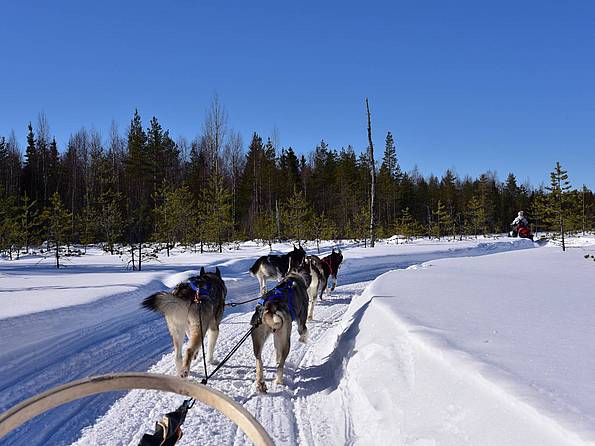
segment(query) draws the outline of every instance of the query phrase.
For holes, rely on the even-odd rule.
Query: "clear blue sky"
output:
[[[422,173],[442,174],[446,168],[454,168],[459,175],[495,170],[502,180],[510,170],[534,185],[545,182],[556,160],[568,169],[573,185],[585,184],[595,189],[595,1],[504,1],[312,2],[182,1],[42,1],[4,2],[0,8],[0,135],[7,135],[13,127],[24,144],[27,123],[43,110],[61,147],[80,126],[95,127],[106,137],[113,118],[124,132],[136,107],[140,110],[145,127],[153,114],[175,135],[191,139],[199,133],[205,110],[216,91],[228,112],[230,125],[241,132],[246,144],[254,130],[266,137],[277,127],[282,147],[291,145],[300,152],[310,151],[323,137],[333,148],[352,144],[358,151],[366,146],[364,97],[370,97],[376,148],[382,150],[387,129],[395,134],[401,166],[409,171],[416,163]]]

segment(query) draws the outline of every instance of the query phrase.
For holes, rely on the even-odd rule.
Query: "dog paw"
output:
[[[257,391],[263,393],[267,393],[267,387],[264,381],[261,381],[256,383],[256,387]]]
[[[307,320],[313,320],[313,316],[309,316],[308,315]]]
[[[306,343],[308,339],[308,334],[306,333],[302,335],[300,335],[299,340],[299,342]]]
[[[188,368],[184,368],[179,371],[179,376],[182,378],[187,378],[189,374],[189,370]]]

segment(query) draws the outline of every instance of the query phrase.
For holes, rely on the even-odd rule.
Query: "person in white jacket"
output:
[[[526,227],[528,227],[528,220],[524,217],[524,213],[523,211],[519,211],[517,217],[512,221],[511,226],[515,227],[519,225]]]

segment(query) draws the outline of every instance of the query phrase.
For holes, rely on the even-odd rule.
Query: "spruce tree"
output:
[[[50,198],[49,205],[44,211],[42,217],[46,233],[48,244],[52,243],[54,245],[54,249],[56,264],[56,268],[60,268],[60,247],[69,242],[69,230],[70,214],[63,204],[59,195],[56,191]]]
[[[378,175],[378,201],[379,223],[389,226],[393,224],[397,212],[398,188],[398,184],[401,178],[402,174],[397,160],[395,144],[391,132],[387,132],[383,160]]]
[[[274,239],[277,232],[275,213],[271,212],[264,211],[259,214],[255,220],[254,225],[254,232],[255,238],[262,240],[264,242],[268,243],[270,249],[272,249],[272,243]]]
[[[312,211],[302,192],[296,189],[284,206],[284,222],[283,227],[287,236],[301,244],[302,240],[306,240],[307,236],[310,232],[310,228],[312,215]]]
[[[118,192],[113,192],[110,190],[102,194],[99,199],[99,205],[100,211],[98,215],[98,225],[102,240],[105,244],[105,247],[113,256],[115,244],[120,241],[122,235],[124,230],[124,220],[121,209],[122,195]]]
[[[6,253],[11,261],[13,258],[13,252],[16,252],[18,256],[19,249],[18,245],[19,233],[19,223],[17,215],[16,197],[11,195],[7,195],[4,193],[4,189],[0,184],[0,253]]]
[[[40,197],[39,195],[38,180],[40,176],[39,165],[39,155],[33,131],[32,123],[28,123],[27,145],[25,155],[25,162],[23,168],[23,187],[24,191],[34,202],[38,202]]]
[[[409,241],[412,237],[417,235],[419,232],[418,224],[412,216],[408,207],[406,207],[403,211],[400,218],[396,221],[395,228],[395,233],[404,237],[406,241]]]
[[[229,239],[233,223],[231,219],[231,195],[224,183],[222,177],[219,173],[215,172],[211,177],[207,191],[206,201],[205,203],[207,210],[205,225],[206,223],[207,238],[218,245],[219,252],[222,252],[222,244]]]
[[[7,194],[8,171],[9,159],[8,146],[4,137],[0,137],[0,197]]]
[[[536,237],[540,229],[545,230],[547,224],[549,207],[548,206],[548,199],[542,191],[539,191],[533,194],[529,211],[530,217],[534,226],[534,230]]]
[[[549,204],[555,219],[558,223],[559,227],[563,252],[566,248],[565,243],[565,221],[567,218],[566,214],[567,194],[571,187],[568,178],[567,171],[562,168],[559,162],[557,162],[554,170],[550,173],[551,185],[545,188],[550,191],[549,197]]]
[[[433,227],[433,235],[440,240],[442,235],[446,234],[447,230],[452,227],[452,219],[443,202],[439,199],[436,210],[434,212],[435,223]]]
[[[473,234],[476,239],[479,231],[480,229],[484,235],[485,233],[485,224],[486,216],[485,209],[480,200],[477,196],[473,195],[467,204],[466,215],[466,222],[471,234]]]

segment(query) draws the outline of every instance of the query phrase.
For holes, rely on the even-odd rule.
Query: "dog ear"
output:
[[[331,254],[335,252],[335,248],[332,248],[332,250]]]
[[[215,273],[218,278],[221,278],[221,273],[218,267],[216,267],[216,269]]]
[[[199,275],[202,276],[205,274],[205,270],[203,266],[202,268],[201,266],[200,273]]]

